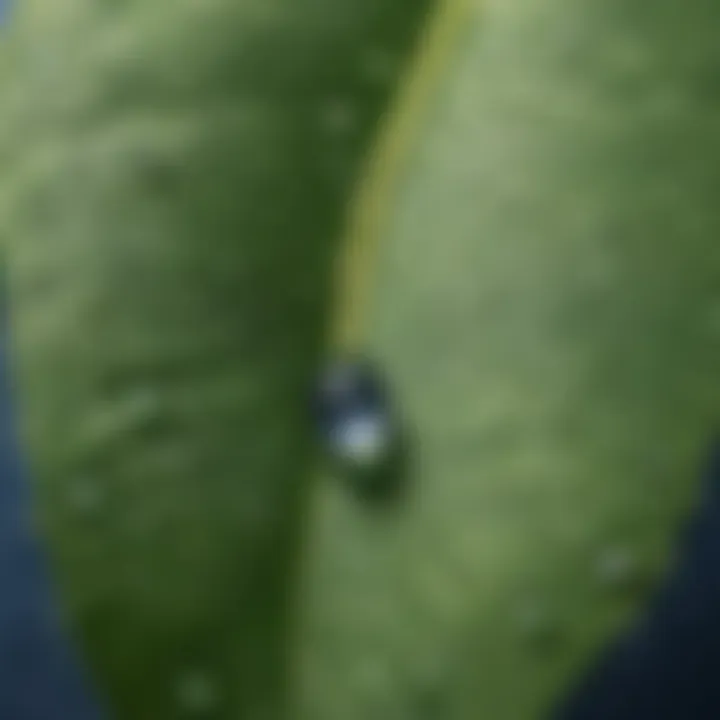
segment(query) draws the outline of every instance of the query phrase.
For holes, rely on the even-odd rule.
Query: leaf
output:
[[[612,592],[598,582],[598,568],[613,548],[621,547],[652,587],[695,492],[692,482],[716,422],[718,402],[720,262],[717,164],[708,161],[720,147],[719,100],[710,80],[720,67],[720,52],[714,34],[720,11],[712,2],[659,3],[650,14],[640,2],[542,1],[490,3],[470,20],[452,69],[427,114],[422,138],[409,156],[392,213],[382,227],[368,325],[371,349],[386,366],[417,437],[413,497],[401,513],[379,516],[331,486],[318,492],[305,600],[304,659],[308,719],[414,718],[521,720],[542,717],[599,649],[640,607],[648,587]]]
[[[13,74],[3,81],[2,96],[15,99],[3,122],[4,175],[0,187],[8,243],[18,381],[43,530],[50,544],[65,607],[114,716],[141,720],[183,717],[228,718],[284,717],[294,701],[289,687],[298,559],[302,546],[302,522],[314,461],[304,402],[323,350],[333,294],[331,276],[348,202],[373,132],[429,6],[429,2],[248,0],[113,2],[27,0],[13,29]]]

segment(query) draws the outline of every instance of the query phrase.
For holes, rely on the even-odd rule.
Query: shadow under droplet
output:
[[[341,473],[353,496],[364,505],[373,509],[394,510],[402,509],[409,500],[414,486],[414,444],[407,433],[399,433],[387,458],[381,465],[365,469],[359,468],[344,468]]]

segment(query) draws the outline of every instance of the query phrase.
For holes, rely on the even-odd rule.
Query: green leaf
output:
[[[42,520],[67,610],[96,680],[116,717],[146,720],[182,717],[229,718],[285,717],[290,708],[297,565],[302,546],[302,521],[314,463],[305,403],[322,352],[332,298],[331,271],[340,246],[346,206],[377,123],[429,7],[429,2],[250,0],[117,2],[27,0],[13,30],[13,76],[3,80],[2,97],[16,99],[4,120],[0,145],[6,152],[0,194],[7,229],[17,358],[23,413]]]
[[[717,202],[720,99],[710,80],[720,68],[720,51],[715,34],[720,8],[709,1],[661,2],[650,11],[640,2],[541,0],[492,3],[474,16],[397,189],[395,207],[383,226],[368,325],[371,350],[385,363],[417,438],[413,497],[400,513],[379,516],[332,487],[319,498],[307,580],[305,658],[309,719],[413,718],[529,720],[540,716],[641,604],[663,568],[680,519],[686,514],[718,410],[720,255],[717,251],[720,217]]]
[[[553,0],[493,3],[467,20],[456,58],[396,193],[384,178],[396,150],[388,140],[352,221],[346,298],[335,298],[331,273],[350,198],[375,127],[427,7],[413,1],[271,2],[111,2],[27,0],[13,40],[17,50],[0,137],[4,159],[0,193],[8,236],[24,411],[42,512],[68,607],[94,672],[119,718],[294,716],[294,669],[302,669],[300,715],[311,720],[388,718],[528,720],[540,716],[638,605],[666,563],[668,545],[693,496],[691,476],[717,410],[718,325],[717,170],[710,160],[720,141],[712,79],[720,59],[713,32],[720,12],[710,0],[656,3]],[[367,341],[389,370],[417,439],[413,497],[396,513],[379,515],[357,505],[337,486],[318,483],[308,506],[312,458],[302,404],[331,319],[341,343]],[[365,308],[366,242],[379,241],[377,286]],[[379,225],[372,199],[395,206],[386,226]],[[304,522],[313,533],[309,546],[301,541]]]

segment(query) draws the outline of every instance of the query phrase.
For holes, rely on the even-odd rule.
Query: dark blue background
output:
[[[687,529],[682,544],[679,564],[643,618],[629,635],[608,651],[560,713],[561,720],[720,720],[720,443],[715,442],[704,477],[704,495],[700,510]]]
[[[14,427],[14,413],[8,378],[7,353],[7,333],[0,330],[0,720],[93,720],[98,717],[87,694],[78,664],[63,631],[50,584],[45,560],[33,531],[31,508],[30,484],[26,482]]]

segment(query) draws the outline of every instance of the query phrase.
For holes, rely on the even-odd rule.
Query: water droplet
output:
[[[349,459],[350,462],[364,466],[369,466],[380,461],[387,449],[391,433],[388,420],[382,416],[370,415],[362,416],[350,417],[339,424],[332,434],[332,441],[339,456]]]
[[[197,670],[191,670],[182,675],[178,680],[176,688],[176,696],[178,705],[184,713],[194,715],[202,715],[216,711],[220,703],[220,695],[218,686],[209,675]]]

